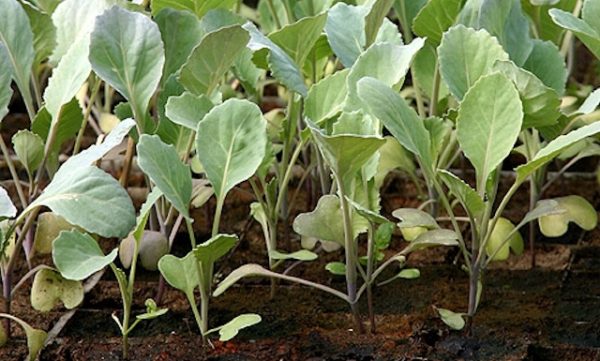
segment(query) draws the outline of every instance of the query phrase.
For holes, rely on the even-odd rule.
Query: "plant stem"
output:
[[[279,18],[276,10],[273,3],[273,0],[266,0],[267,6],[272,16],[274,21],[277,28],[278,29],[280,29],[282,26],[281,22]]]
[[[74,155],[78,154],[80,149],[82,139],[86,129],[93,105],[98,93],[100,88],[101,82],[100,80],[94,77],[96,81],[92,89],[88,103],[85,110],[82,124],[77,135],[74,147],[73,154]]]
[[[429,114],[431,116],[436,116],[437,114],[437,105],[439,97],[439,96],[441,81],[440,73],[439,68],[437,60],[435,66],[433,82],[432,97],[430,101],[430,105]]]
[[[220,223],[221,215],[224,203],[224,199],[225,197],[221,195],[220,194],[217,198],[217,200],[216,207],[213,221],[212,232],[211,237],[212,237],[216,236],[219,232]]]
[[[189,236],[192,249],[196,248],[196,241],[194,232],[191,220],[186,218],[185,221],[188,233]]]
[[[28,204],[27,199],[24,192],[14,165],[7,146],[2,136],[0,136],[0,148],[4,157],[15,186],[22,208],[25,209]]]

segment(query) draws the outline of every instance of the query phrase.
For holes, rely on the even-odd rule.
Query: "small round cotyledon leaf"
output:
[[[53,261],[59,271],[63,277],[69,280],[82,280],[99,271],[114,261],[117,256],[118,248],[115,248],[109,255],[104,255],[97,242],[89,235],[76,231],[62,231],[53,243]]]
[[[451,311],[447,309],[441,308],[436,308],[437,311],[442,321],[453,330],[459,330],[463,329],[465,325],[465,321],[462,314]]]
[[[244,314],[236,317],[224,325],[214,330],[210,330],[209,332],[218,330],[220,336],[219,341],[228,341],[234,338],[238,334],[240,330],[254,325],[260,323],[262,319],[260,315],[254,314]]]
[[[583,229],[588,231],[596,228],[598,221],[598,216],[596,211],[592,205],[585,199],[580,196],[573,195],[554,199],[558,204],[557,208],[564,211],[557,214],[551,214],[540,217],[538,220],[541,232],[548,237],[557,237],[561,236],[567,232],[569,223],[573,222]]]
[[[64,279],[59,273],[49,269],[42,269],[36,273],[31,290],[31,303],[33,308],[41,312],[47,312],[51,310],[56,306],[62,302],[67,309],[72,309],[76,307],[83,301],[84,295],[84,290],[80,281],[76,281]]]
[[[491,257],[493,261],[499,261],[506,260],[509,256],[511,248],[515,254],[522,254],[524,247],[524,242],[522,237],[518,231],[514,231],[515,226],[507,218],[500,217],[497,222],[486,245],[486,254]]]
[[[189,297],[193,298],[194,290],[200,283],[198,272],[198,262],[192,250],[185,257],[181,258],[171,255],[166,255],[161,258],[158,264],[158,268],[165,279],[171,286],[185,293]]]
[[[21,130],[12,137],[13,148],[16,154],[30,176],[34,173],[41,164],[44,154],[44,142],[38,135],[28,130]]]

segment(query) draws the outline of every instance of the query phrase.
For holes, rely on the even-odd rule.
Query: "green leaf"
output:
[[[34,243],[34,251],[40,254],[50,254],[52,251],[52,242],[57,238],[61,231],[67,231],[77,229],[77,227],[72,225],[63,218],[51,212],[44,212],[39,215],[37,219],[37,226],[35,230]]]
[[[410,154],[394,137],[388,136],[383,138],[387,141],[379,150],[379,159],[377,173],[375,176],[375,184],[377,188],[380,188],[383,184],[385,178],[389,172],[395,169],[399,169],[409,173],[415,172],[415,166],[413,157]]]
[[[213,108],[198,125],[196,143],[197,153],[209,179],[215,190],[215,194],[222,199],[236,185],[252,176],[257,170],[263,159],[267,141],[266,128],[266,123],[258,106],[246,100],[231,99]]]
[[[13,218],[17,215],[17,210],[12,201],[6,190],[2,187],[0,187],[0,218]]]
[[[140,167],[157,186],[177,211],[186,218],[189,218],[189,205],[191,200],[192,186],[191,172],[189,166],[182,163],[178,154],[174,147],[163,143],[158,136],[145,134],[141,136],[137,146],[138,162]]]
[[[440,228],[436,220],[428,213],[424,211],[418,209],[412,208],[400,208],[392,211],[392,216],[401,220],[398,224],[398,228],[406,228],[423,227],[427,229],[435,229]]]
[[[171,286],[185,293],[190,299],[194,299],[194,290],[200,283],[197,261],[193,251],[190,251],[185,257],[181,258],[171,255],[166,255],[161,258],[158,264],[158,268],[165,279]]]
[[[526,180],[528,176],[560,154],[564,149],[581,140],[594,135],[600,132],[600,122],[595,122],[558,137],[550,142],[535,155],[534,158],[527,163],[516,168],[517,175],[516,182],[521,183]]]
[[[234,247],[238,240],[237,235],[219,234],[215,236],[197,246],[193,251],[196,258],[202,265],[204,267],[212,266],[217,260],[225,255]]]
[[[442,41],[438,50],[439,58],[440,74],[442,78],[447,84],[450,91],[458,100],[462,100],[469,88],[481,77],[489,73],[497,60],[508,60],[508,55],[503,49],[496,39],[484,30],[475,30],[462,25],[458,25],[449,29],[443,36]]]
[[[27,14],[32,28],[33,37],[33,43],[35,54],[34,63],[33,61],[34,67],[39,67],[34,70],[39,72],[39,68],[44,61],[51,55],[56,45],[56,29],[49,14],[36,7],[31,4],[23,2],[23,7]]]
[[[404,250],[406,253],[426,248],[437,246],[458,246],[458,235],[454,231],[446,229],[434,229],[426,232],[418,236],[415,240],[411,241],[409,245]]]
[[[26,169],[30,177],[38,168],[41,164],[44,154],[44,142],[38,135],[28,130],[21,130],[12,137],[13,148],[17,156]]]
[[[422,8],[413,20],[412,29],[418,36],[425,37],[432,43],[437,46],[441,41],[443,33],[455,23],[462,7],[463,0],[431,0]]]
[[[334,275],[343,276],[346,274],[346,265],[342,262],[330,262],[326,264],[325,269]]]
[[[499,217],[495,226],[491,233],[490,237],[486,244],[486,252],[492,261],[502,261],[508,259],[511,247],[516,254],[520,254],[523,252],[524,242],[522,237],[519,232],[515,230],[515,226],[507,218]]]
[[[471,162],[476,170],[477,176],[477,188],[480,192],[485,189],[485,185],[488,177],[496,168],[511,152],[519,135],[523,119],[522,104],[517,91],[511,81],[501,74],[497,73],[480,78],[465,95],[458,112],[457,127],[457,138],[465,155]]]
[[[195,47],[199,44],[203,36],[205,35],[199,20],[195,15],[187,11],[175,10],[171,8],[166,8],[156,13],[155,20],[160,30],[162,40],[164,44],[165,62],[161,82],[164,86],[169,77],[179,71],[190,55]]]
[[[9,314],[0,313],[0,317],[8,318],[16,322],[23,328],[26,335],[27,341],[27,345],[29,353],[26,360],[31,361],[35,361],[43,348],[45,342],[47,338],[47,334],[44,330],[35,329],[28,324],[22,320]]]
[[[172,122],[178,124],[194,131],[198,128],[198,124],[211,109],[214,105],[207,96],[203,95],[197,96],[189,92],[185,92],[179,96],[170,96],[165,107],[165,114]]]
[[[398,277],[398,278],[407,279],[415,279],[420,277],[420,273],[419,269],[414,268],[410,268],[408,269],[404,269],[399,272]]]
[[[146,312],[142,314],[136,315],[136,319],[141,320],[149,320],[157,318],[167,313],[168,312],[168,308],[158,308],[158,307],[153,299],[148,299],[145,301],[146,311]]]
[[[325,28],[325,32],[327,36],[332,49],[341,62],[346,68],[350,68],[362,52],[367,40],[365,32],[365,18],[370,10],[364,6],[359,6],[349,5],[342,2],[337,2],[328,12],[328,16]]]
[[[364,33],[365,31],[365,45],[367,48],[371,46],[375,42],[377,37],[386,17],[390,11],[395,0],[375,0],[370,3],[370,8],[368,13],[365,18]]]
[[[406,75],[416,54],[423,46],[425,42],[423,38],[417,38],[408,45],[400,46],[387,43],[375,44],[360,55],[351,69],[347,79],[348,87],[348,96],[345,106],[346,110],[355,110],[360,108],[360,101],[357,96],[358,82],[362,79],[369,77],[376,79],[390,87],[401,83]]]
[[[293,230],[297,233],[304,237],[312,237],[324,241],[334,242],[342,245],[344,241],[344,231],[342,219],[342,212],[340,206],[340,202],[338,197],[334,195],[324,195],[319,200],[315,209],[311,212],[299,214],[294,220],[293,225]]]
[[[42,269],[36,273],[31,289],[31,304],[34,309],[41,312],[46,312],[50,311],[56,306],[62,302],[67,309],[72,309],[76,307],[83,301],[84,295],[83,287],[80,281],[67,280],[62,277],[59,273],[49,269]]]
[[[28,206],[24,214],[39,206],[47,206],[54,212],[63,217],[70,223],[81,227],[87,231],[106,237],[125,237],[133,227],[135,222],[135,212],[130,198],[126,191],[122,188],[116,180],[106,173],[93,166],[86,166],[71,170],[59,170],[52,181],[38,198]]]
[[[205,95],[210,97],[225,74],[231,67],[237,58],[245,48],[250,38],[247,32],[240,25],[236,25],[219,29],[204,36],[201,41],[194,49],[185,63],[181,68],[179,76],[179,82],[189,91],[196,95]]]
[[[52,65],[58,64],[62,57],[66,55],[74,45],[84,41],[89,43],[90,34],[94,28],[96,17],[100,15],[114,5],[114,0],[63,0],[56,8],[52,14],[52,21],[56,30],[56,45],[49,60]],[[84,58],[87,60],[88,49],[86,49]]]
[[[451,311],[446,309],[440,308],[435,308],[443,322],[453,330],[459,330],[463,329],[465,325],[465,321],[462,314]]]
[[[358,214],[366,219],[370,222],[374,224],[383,224],[390,223],[389,220],[378,213],[372,210],[365,207],[346,196],[346,198],[349,203],[355,210]]]
[[[230,9],[237,3],[237,0],[152,0],[151,5],[152,15],[157,15],[163,8],[172,8],[178,10],[187,10],[195,13],[198,18],[202,18],[208,11],[221,8]]]
[[[485,205],[482,199],[476,191],[469,185],[455,175],[445,170],[438,170],[438,174],[449,190],[453,194],[463,207],[472,217],[477,218],[482,214],[485,208]]]
[[[163,45],[159,28],[151,19],[142,14],[133,12],[114,6],[96,19],[95,27],[91,35],[90,54],[89,59],[96,74],[125,97],[133,109],[135,121],[140,122],[147,112],[149,102],[155,91],[160,81],[165,60]],[[144,124],[137,124],[142,132],[144,131]]]
[[[13,91],[11,87],[12,79],[12,73],[9,54],[5,46],[0,42],[0,125],[2,122],[3,118],[7,115],[9,111],[8,107],[13,95]]]
[[[276,260],[289,260],[308,261],[312,261],[318,258],[317,254],[308,250],[301,250],[290,253],[283,253],[276,250],[269,251],[269,258]]]
[[[275,277],[279,276],[277,273],[267,270],[261,266],[256,264],[247,264],[238,268],[232,272],[220,283],[213,293],[213,297],[217,297],[223,293],[234,284],[242,278],[247,277],[254,276]]]
[[[0,19],[4,20],[0,23],[0,43],[6,51],[11,69],[12,77],[17,85],[21,94],[27,101],[31,102],[31,95],[30,82],[33,62],[35,56],[33,44],[33,35],[27,15],[18,1],[14,0],[0,0]]]
[[[436,48],[427,42],[425,45],[417,54],[413,62],[411,69],[411,75],[415,78],[415,82],[427,97],[431,99],[433,96],[434,85],[436,68],[438,67],[437,54]],[[445,82],[441,81],[439,82],[438,99],[444,99],[449,95],[449,91]]]
[[[524,115],[523,128],[540,127],[555,125],[560,115],[559,109],[561,102],[555,90],[544,85],[544,83],[533,74],[516,66],[515,64],[509,61],[499,61],[493,66],[513,82],[519,93],[523,108]]]
[[[220,336],[219,340],[224,342],[232,339],[238,334],[240,330],[260,323],[262,319],[260,315],[254,314],[243,314],[236,317],[224,325],[217,328],[208,331],[207,334],[213,332],[219,331]]]
[[[549,13],[553,21],[564,29],[572,31],[581,42],[598,58],[600,58],[600,27],[592,25],[597,22],[598,15],[593,15],[591,4],[595,1],[585,1],[583,7],[582,19],[575,17],[572,13],[556,8],[550,9]]]
[[[118,250],[117,248],[113,249],[108,255],[104,255],[97,242],[90,235],[75,230],[71,231],[62,231],[53,243],[53,261],[59,271],[64,278],[77,281],[85,279],[95,273],[112,263],[116,259]]]
[[[317,124],[336,116],[342,111],[347,94],[347,80],[350,69],[345,69],[328,76],[310,87],[304,105],[304,115]]]
[[[281,29],[269,35],[269,38],[289,55],[297,66],[302,67],[307,57],[319,38],[324,28],[327,18],[327,13],[323,13],[313,17],[306,17],[295,23],[285,26]]]
[[[534,74],[547,86],[553,89],[561,96],[564,94],[566,82],[568,77],[568,73],[564,59],[556,45],[549,41],[533,40],[534,46],[526,62],[524,63],[523,68]]]
[[[563,235],[567,232],[569,223],[573,222],[583,229],[589,231],[596,229],[598,222],[598,216],[595,209],[585,198],[575,195],[572,195],[553,199],[553,200],[558,203],[557,208],[562,213],[550,214],[539,217],[538,222],[542,233],[548,237],[558,237]]]
[[[432,167],[433,163],[433,158],[431,154],[431,143],[428,132],[423,123],[416,113],[406,102],[401,96],[383,83],[373,78],[364,78],[358,82],[358,95],[363,105],[370,114],[379,119],[392,134],[405,148],[419,157],[423,167]],[[427,171],[433,172],[432,168]]]
[[[294,91],[304,97],[307,95],[307,89],[301,71],[298,66],[288,54],[280,47],[258,30],[254,24],[248,22],[243,27],[250,35],[250,41],[247,46],[253,51],[256,52],[262,49],[268,49],[269,53],[269,66],[274,77],[290,90]]]

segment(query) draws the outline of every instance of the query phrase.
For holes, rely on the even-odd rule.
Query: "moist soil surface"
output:
[[[240,313],[257,312],[264,320],[259,324],[243,331],[232,341],[220,342],[213,339],[211,345],[203,345],[191,312],[182,293],[167,287],[162,304],[171,310],[159,319],[142,322],[130,336],[130,360],[530,360],[550,361],[557,360],[600,361],[600,229],[585,233],[573,226],[564,238],[550,240],[539,237],[536,247],[538,267],[530,270],[530,253],[495,264],[486,272],[482,300],[470,332],[449,330],[438,318],[435,306],[461,312],[467,308],[468,276],[461,269],[457,250],[449,248],[430,249],[409,255],[408,266],[419,268],[422,276],[413,280],[398,280],[374,289],[376,333],[361,334],[355,330],[348,305],[336,298],[317,290],[285,283],[279,284],[274,297],[270,298],[270,280],[248,278],[211,301],[210,326],[221,325]],[[49,346],[43,350],[40,360],[121,360],[121,337],[110,315],[122,309],[117,283],[107,271],[102,280],[86,297],[84,303]],[[242,239],[237,249],[217,266],[217,276],[222,278],[240,265],[252,262],[265,265],[266,257],[259,225],[248,220],[248,205],[254,199],[245,185],[230,194],[224,215],[223,230],[240,234]],[[322,253],[317,261],[298,265],[288,273],[344,290],[344,278],[331,275],[323,269],[327,262],[344,260],[341,251],[327,254]],[[383,213],[389,217],[392,210],[401,207],[413,207],[419,204],[414,186],[403,178],[395,177],[387,185],[382,201]],[[29,301],[28,287],[21,287],[12,303],[12,312],[37,327],[49,330],[66,311],[61,309],[44,314],[32,310]],[[560,181],[550,189],[547,197],[578,193],[592,201],[597,210],[600,202],[595,179]],[[134,314],[142,311],[144,299],[156,296],[159,273],[142,271],[137,278]],[[14,336],[6,347],[0,349],[0,360],[22,360],[27,356],[26,342],[20,329],[13,327]],[[515,222],[527,212],[528,193],[526,188],[517,195],[506,215]],[[198,239],[207,239],[212,209],[197,210],[194,215]],[[177,255],[186,254],[187,237],[181,233],[173,251]],[[300,193],[294,214],[310,209],[310,201]],[[406,244],[395,235],[387,257],[397,252]],[[290,234],[292,250],[299,248],[293,232],[282,229],[282,235]],[[391,267],[379,279],[393,276],[398,270]],[[33,263],[51,262],[48,256],[38,256]],[[366,301],[360,305],[367,328]],[[115,240],[102,243],[107,250],[116,246]],[[23,263],[16,274],[24,274],[27,266]],[[511,179],[507,179],[501,187],[505,190]]]

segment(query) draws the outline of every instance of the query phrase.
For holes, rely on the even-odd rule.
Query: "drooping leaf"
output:
[[[319,15],[311,17],[306,17],[293,24],[288,25],[277,31],[269,35],[269,38],[290,56],[297,66],[302,67],[309,54],[322,32],[327,19],[327,13],[323,13]]]
[[[165,60],[163,45],[160,32],[158,26],[146,16],[140,13],[136,13],[114,6],[97,18],[94,30],[91,34],[90,54],[89,59],[95,73],[125,97],[133,110],[138,126],[144,132],[144,125],[140,121],[145,115],[150,101],[160,81]]]
[[[569,223],[573,222],[583,229],[589,231],[597,227],[598,221],[598,216],[596,211],[592,205],[583,197],[575,195],[562,197],[553,199],[558,204],[557,208],[563,212],[556,214],[551,214],[539,217],[538,222],[542,233],[548,237],[557,237],[561,236],[567,232]]]
[[[214,330],[214,332],[218,329],[220,337],[219,340],[224,342],[233,339],[239,332],[241,330],[245,328],[250,327],[261,322],[262,319],[260,315],[254,314],[243,314],[236,317],[224,325]]]
[[[26,213],[39,206],[46,206],[59,215],[65,218],[69,223],[79,226],[87,231],[106,237],[125,237],[135,224],[135,212],[130,197],[114,178],[94,166],[84,166],[77,169],[67,170],[59,170],[52,181],[38,198],[28,206],[24,212]]]
[[[193,251],[196,258],[202,265],[203,267],[212,266],[217,260],[225,255],[234,247],[238,240],[237,235],[219,234],[199,245]]]
[[[189,166],[182,163],[177,152],[173,146],[163,143],[158,136],[145,134],[141,136],[137,146],[138,160],[139,165],[146,175],[152,180],[178,212],[185,217],[189,219],[189,206],[191,199],[192,187],[191,172]]]
[[[187,11],[177,10],[170,8],[166,8],[156,13],[155,20],[159,27],[165,51],[165,61],[161,83],[164,85],[170,76],[176,73],[184,64],[193,50],[200,42],[204,33],[199,20],[195,15]]]
[[[246,100],[230,99],[222,104],[213,108],[198,125],[196,144],[197,154],[218,197],[222,198],[236,185],[252,176],[257,170],[263,159],[267,141],[266,128],[266,123],[258,106]]]
[[[0,219],[5,218],[12,218],[16,216],[17,210],[12,201],[6,190],[2,187],[0,187]]]
[[[194,295],[194,289],[200,284],[197,261],[197,260],[192,250],[185,257],[181,258],[171,255],[166,255],[161,258],[158,264],[158,268],[165,279],[171,286],[185,293],[187,297],[193,299]]]
[[[104,255],[97,242],[90,235],[74,230],[72,231],[62,231],[53,243],[53,261],[60,273],[65,279],[78,281],[83,280],[107,266],[114,261],[117,256],[118,248],[113,249],[108,255]]]
[[[152,14],[155,15],[159,13],[162,9],[169,8],[180,10],[187,10],[193,12],[198,18],[202,18],[209,10],[224,8],[222,9],[231,9],[237,2],[237,0],[152,0],[151,5]]]
[[[179,82],[189,91],[196,95],[205,95],[210,97],[225,73],[230,69],[237,57],[245,48],[250,38],[247,32],[240,25],[236,25],[219,29],[204,36],[201,41],[194,49],[185,63],[181,68],[179,76]]]
[[[268,49],[269,53],[268,59],[270,68],[272,73],[275,78],[289,89],[305,97],[307,94],[307,89],[300,69],[290,56],[280,47],[258,30],[254,24],[248,22],[243,27],[250,35],[250,41],[247,47],[256,52],[262,49]]]
[[[72,309],[76,307],[83,301],[84,293],[82,282],[64,279],[59,273],[49,269],[42,269],[36,273],[31,289],[31,304],[34,309],[41,312],[48,312],[61,303],[68,309]]]
[[[328,16],[325,28],[325,31],[332,49],[341,62],[346,68],[350,68],[354,63],[363,50],[366,44],[365,23],[365,18],[369,10],[367,7],[350,5],[343,2],[337,2],[328,12]]]
[[[23,329],[25,333],[27,340],[28,355],[26,360],[31,361],[35,361],[43,347],[45,342],[47,338],[47,334],[45,331],[31,327],[31,326],[22,320],[16,317],[9,314],[1,313],[0,316],[1,317],[7,318],[19,324]]]
[[[555,8],[550,10],[549,13],[554,22],[565,29],[573,32],[581,42],[585,44],[588,49],[598,58],[600,58],[600,26],[597,25],[598,15],[597,6],[593,6],[595,1],[585,1],[583,5],[582,18],[577,18],[570,12]]]
[[[462,100],[468,89],[481,77],[489,73],[497,60],[508,60],[508,55],[503,49],[496,39],[484,30],[475,30],[462,25],[458,25],[451,28],[444,34],[438,51],[439,57],[440,75],[447,85],[450,91],[458,100]]]
[[[428,132],[416,113],[406,102],[403,98],[383,83],[373,78],[364,78],[358,82],[358,95],[367,111],[372,115],[380,120],[385,126],[400,143],[405,148],[416,155],[420,158],[424,167],[432,167],[433,163],[433,158],[431,154],[431,143]]]
[[[465,325],[465,321],[462,314],[451,311],[447,309],[439,308],[435,308],[443,322],[453,330],[459,330],[463,329]]]
[[[443,33],[455,23],[462,7],[463,0],[431,0],[422,8],[413,20],[412,28],[415,34],[428,39],[432,43],[437,46],[441,41]]]
[[[165,107],[165,115],[173,122],[194,131],[197,129],[199,123],[210,110],[213,106],[213,104],[207,96],[203,95],[197,96],[189,92],[185,92],[179,96],[170,96]]]
[[[0,0],[0,19],[4,19],[0,23],[0,45],[2,45],[8,56],[12,76],[26,102],[31,102],[31,93],[30,82],[33,62],[35,56],[33,44],[33,35],[28,17],[21,5],[17,0]],[[2,111],[2,106],[0,106],[0,111]]]
[[[44,142],[38,135],[28,130],[21,130],[12,137],[13,148],[17,156],[26,169],[30,176],[36,171],[41,164],[44,154]]]
[[[517,91],[511,81],[502,74],[495,73],[490,75],[480,78],[466,94],[460,107],[457,122],[457,137],[465,155],[471,162],[476,170],[477,176],[477,188],[480,192],[485,186],[488,177],[496,168],[510,153],[518,137],[522,124],[523,119],[522,104]]]
[[[334,117],[342,111],[347,94],[347,80],[350,70],[346,69],[337,72],[327,77],[310,87],[304,105],[304,115],[317,124]]]

